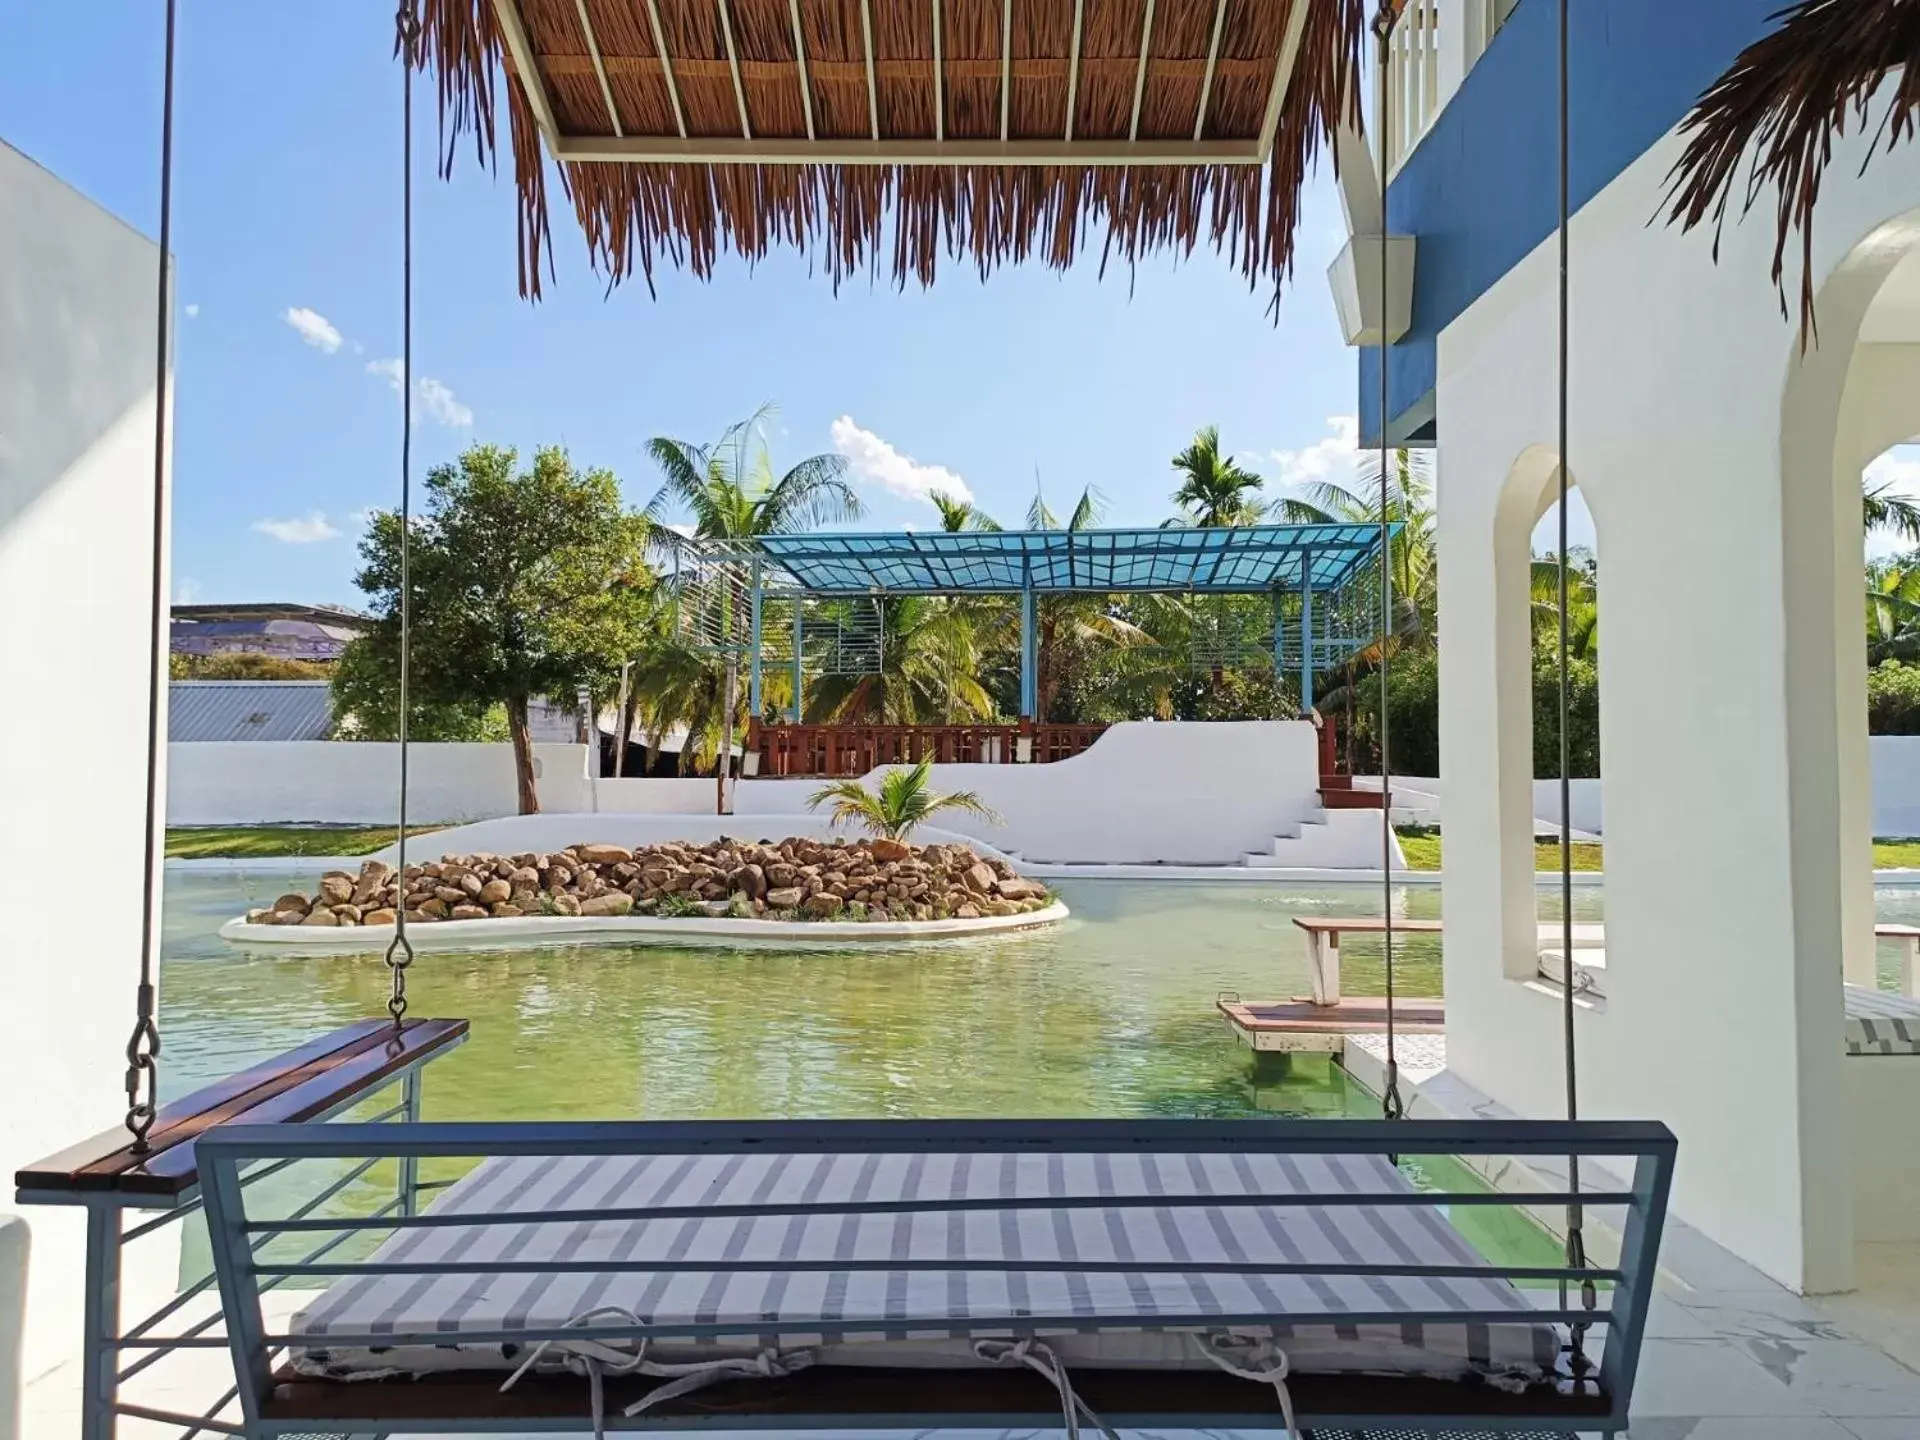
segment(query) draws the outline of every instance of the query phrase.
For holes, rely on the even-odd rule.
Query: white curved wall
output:
[[[931,784],[940,791],[974,791],[1001,816],[1001,825],[960,813],[942,814],[941,824],[1037,862],[1127,864],[1233,864],[1246,852],[1269,852],[1273,837],[1319,810],[1317,732],[1306,722],[1131,722],[1112,725],[1087,752],[1063,761],[1037,765],[935,765]],[[798,810],[820,782],[755,780],[739,784],[736,811]],[[1341,858],[1332,848],[1339,840],[1329,834],[1327,858],[1303,859],[1299,864],[1378,865],[1378,831],[1373,832],[1370,858]]]

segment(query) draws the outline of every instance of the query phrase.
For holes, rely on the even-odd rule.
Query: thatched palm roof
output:
[[[1690,229],[1710,219],[1719,235],[1743,169],[1746,173],[1741,213],[1750,211],[1769,187],[1775,192],[1778,230],[1772,276],[1786,313],[1785,256],[1792,235],[1800,234],[1802,274],[1800,309],[1803,338],[1812,336],[1814,323],[1813,218],[1833,144],[1852,123],[1867,127],[1869,102],[1889,73],[1904,67],[1869,155],[1911,136],[1920,107],[1920,0],[1800,0],[1777,15],[1778,27],[1745,49],[1695,106],[1681,128],[1690,138],[1671,178],[1671,217]]]
[[[930,283],[942,256],[967,259],[981,274],[1030,256],[1062,269],[1090,246],[1129,263],[1157,250],[1187,254],[1203,239],[1231,256],[1249,281],[1279,286],[1290,270],[1301,183],[1333,126],[1357,110],[1359,52],[1370,0],[420,0],[425,61],[437,71],[448,159],[467,133],[491,159],[501,76],[520,208],[521,291],[538,296],[542,253],[551,249],[542,148],[556,160],[596,264],[615,282],[667,262],[705,277],[726,250],[755,261],[782,243],[809,254],[837,281],[865,270]]]

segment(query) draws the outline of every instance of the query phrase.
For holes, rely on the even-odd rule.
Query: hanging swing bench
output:
[[[1407,1121],[1394,1060],[1393,928],[1388,924],[1384,1121],[1039,1121],[438,1124],[420,1121],[421,1071],[465,1040],[466,1022],[410,1019],[405,915],[390,947],[390,1016],[338,1032],[163,1108],[158,1104],[151,892],[129,1060],[127,1127],[20,1172],[22,1202],[84,1206],[89,1213],[82,1440],[110,1440],[120,1416],[176,1424],[183,1437],[725,1427],[832,1429],[1201,1427],[1311,1435],[1618,1434],[1626,1425],[1674,1164],[1675,1140],[1661,1124],[1575,1120],[1571,1043],[1567,1121]],[[404,77],[403,373],[411,374],[412,95],[415,70],[438,66],[444,114],[491,137],[495,70],[504,64],[522,204],[522,288],[537,292],[546,226],[542,145],[569,173],[596,260],[617,277],[670,256],[705,274],[720,243],[754,258],[778,235],[823,251],[837,280],[892,247],[897,276],[930,279],[942,236],[987,268],[1037,247],[1064,268],[1078,222],[1103,222],[1124,257],[1196,241],[1205,214],[1252,278],[1286,275],[1298,187],[1321,139],[1351,115],[1368,0],[1150,0],[1131,34],[1082,0],[870,4],[870,0],[502,0],[428,4],[424,31],[410,0],[397,16]],[[215,1271],[135,1323],[119,1313],[122,1247],[204,1209]],[[175,1352],[229,1349],[236,1384],[203,1415],[174,1414],[127,1400],[123,1386]],[[1475,1216],[1520,1205],[1566,1208],[1565,1264],[1497,1263],[1474,1246]],[[1567,1185],[1519,1200],[1472,1183],[1418,1187],[1399,1162],[1463,1177],[1504,1157],[1567,1162]],[[401,407],[400,865],[406,853],[411,415]],[[160,243],[168,254],[175,0],[168,3]],[[286,1209],[287,1182],[260,1184],[297,1166],[321,1175],[319,1192]],[[1582,1236],[1595,1211],[1618,1242],[1607,1263],[1590,1263]],[[263,1295],[283,1287],[320,1291],[270,1324]],[[1399,0],[1380,0],[1373,25],[1383,68]],[[155,449],[156,546],[165,520],[164,430]],[[169,310],[163,265],[158,365],[166,384]],[[217,1287],[219,1310],[188,1323],[191,1303]]]

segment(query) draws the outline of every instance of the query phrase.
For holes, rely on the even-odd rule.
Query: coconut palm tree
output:
[[[931,724],[987,719],[993,712],[993,700],[977,678],[979,663],[975,618],[964,604],[916,595],[882,600],[880,666],[873,674],[820,675],[811,687],[805,714],[810,723]]]
[[[1154,638],[1129,619],[1109,597],[1074,594],[1041,595],[1036,602],[1039,719],[1047,719],[1074,674],[1086,668],[1091,652],[1152,644]],[[1095,486],[1086,485],[1064,525],[1046,503],[1036,481],[1036,494],[1026,517],[1029,529],[1077,532],[1095,528],[1105,516],[1106,498]]]
[[[969,813],[998,825],[1000,817],[973,792],[939,793],[929,788],[931,761],[924,760],[910,768],[893,768],[883,778],[878,792],[869,791],[858,778],[839,781],[821,788],[809,800],[810,810],[832,801],[831,824],[856,823],[874,835],[900,842],[933,816],[948,810]]]
[[[935,490],[928,495],[940,515],[942,531],[950,533],[971,532],[999,532],[1002,528],[999,523],[976,508],[972,502],[958,499],[943,491]]]
[[[1192,442],[1171,460],[1173,468],[1183,479],[1171,498],[1182,513],[1167,524],[1213,528],[1255,524],[1263,518],[1263,507],[1255,495],[1263,486],[1263,478],[1221,453],[1218,425],[1208,425],[1197,432]]]
[[[1867,656],[1870,667],[1891,660],[1912,661],[1920,657],[1920,565],[1908,560],[1874,562],[1866,570],[1866,595]]]
[[[665,437],[651,438],[645,449],[663,475],[663,483],[646,509],[665,548],[687,549],[679,534],[663,522],[676,513],[690,515],[694,540],[727,542],[749,551],[765,536],[800,533],[822,525],[859,519],[865,508],[845,477],[846,461],[838,455],[822,453],[809,457],[776,478],[765,432],[774,407],[767,405],[727,429],[716,443],[698,445]],[[727,587],[716,617],[725,658],[720,725],[725,742],[716,746],[716,755],[727,755],[736,730],[739,653],[745,642],[746,615]],[[718,811],[724,813],[728,764],[717,764]],[[711,568],[716,564],[709,556],[698,562]]]
[[[1597,592],[1597,565],[1591,552],[1575,546],[1568,553],[1567,579],[1568,653],[1575,660],[1597,660],[1599,642]],[[1535,557],[1531,563],[1530,589],[1536,641],[1547,639],[1557,646],[1560,599],[1559,562],[1556,554]]]
[[[1390,547],[1394,602],[1393,631],[1398,644],[1429,645],[1437,633],[1438,566],[1437,521],[1430,468],[1423,454],[1403,449],[1390,453],[1386,502],[1388,521],[1398,526]],[[1326,480],[1299,486],[1299,494],[1277,500],[1271,510],[1276,519],[1295,524],[1379,524],[1381,510],[1379,459],[1376,454],[1364,458],[1351,488]]]
[[[1920,545],[1920,504],[1910,497],[1893,492],[1894,481],[1890,479],[1874,483],[1863,477],[1862,509],[1864,530],[1869,533],[1880,532],[1891,533],[1911,545]]]

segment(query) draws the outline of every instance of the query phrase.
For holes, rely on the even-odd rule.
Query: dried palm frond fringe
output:
[[[1063,270],[1097,240],[1102,271],[1114,259],[1131,265],[1156,252],[1190,255],[1203,237],[1237,266],[1252,288],[1266,280],[1275,301],[1291,270],[1302,183],[1339,123],[1359,124],[1359,60],[1370,0],[1309,0],[1297,63],[1283,103],[1271,160],[1266,164],[1132,167],[868,166],[575,162],[558,167],[596,267],[615,285],[638,269],[652,289],[655,267],[672,264],[705,279],[727,251],[753,264],[782,244],[817,258],[835,284],[863,272],[930,285],[942,258],[970,261],[982,278],[1007,262],[1034,259]],[[425,60],[438,77],[442,172],[450,171],[464,136],[471,136],[481,162],[492,164],[496,148],[496,85],[504,78],[519,214],[519,280],[522,296],[539,298],[542,264],[553,274],[543,153],[531,104],[519,78],[505,63],[492,0],[420,0]],[[1282,0],[1239,0],[1236,23],[1277,28]],[[752,101],[784,124],[802,124],[798,86],[776,114],[758,70]],[[889,78],[882,116],[916,102],[909,81]],[[1052,102],[1036,81],[1025,92],[1015,83],[1015,111]],[[733,0],[736,33],[746,33],[751,0]],[[1082,109],[1118,103],[1090,86],[1082,95]],[[1089,27],[1087,55],[1106,42]],[[874,6],[877,31],[893,7]],[[769,15],[763,34],[778,35]]]
[[[1669,178],[1670,220],[1689,230],[1711,218],[1715,231],[1715,258],[1744,156],[1753,148],[1740,215],[1749,214],[1770,184],[1775,192],[1777,235],[1771,278],[1780,294],[1783,316],[1790,315],[1785,280],[1787,248],[1796,231],[1801,241],[1800,324],[1803,345],[1815,337],[1815,280],[1812,263],[1814,214],[1835,141],[1845,135],[1850,121],[1867,128],[1870,101],[1889,72],[1904,67],[1866,159],[1912,135],[1920,105],[1920,0],[1801,0],[1771,17],[1779,26],[1744,50],[1701,99],[1680,128],[1691,137]]]

